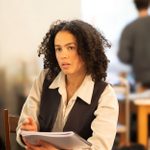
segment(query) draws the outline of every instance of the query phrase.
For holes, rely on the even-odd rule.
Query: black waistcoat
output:
[[[90,105],[85,102],[78,97],[69,115],[66,123],[64,127],[63,131],[73,131],[77,133],[82,137],[85,139],[89,138],[92,134],[91,125],[92,122],[95,117],[94,115],[94,111],[96,110],[98,105],[98,101],[101,95],[107,84],[106,82],[100,81],[95,83],[91,103]],[[58,87],[57,89],[50,89],[48,88],[51,82],[49,81],[45,78],[43,85],[42,95],[41,98],[40,111],[38,119],[39,120],[40,130],[42,132],[48,132],[52,130],[54,124],[56,119],[61,97],[58,91]],[[88,88],[87,91],[88,93]]]

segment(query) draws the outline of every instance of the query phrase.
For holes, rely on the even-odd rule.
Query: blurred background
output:
[[[58,19],[82,19],[92,24],[98,28],[110,42],[112,45],[111,49],[106,49],[106,53],[110,61],[108,71],[108,76],[107,80],[112,83],[116,81],[116,77],[118,77],[121,72],[130,72],[130,67],[123,64],[118,60],[117,55],[119,40],[122,31],[124,27],[138,16],[137,11],[134,5],[132,0],[75,0],[73,1],[67,0],[14,0],[0,0],[0,103],[8,108],[10,113],[14,114],[19,115],[23,104],[28,94],[33,82],[35,78],[43,67],[42,58],[38,58],[37,51],[39,45],[49,28],[50,24],[54,21]],[[135,83],[131,75],[126,79],[133,84]]]

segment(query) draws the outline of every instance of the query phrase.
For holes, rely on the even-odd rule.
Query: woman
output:
[[[108,62],[107,58],[104,52],[105,47],[109,47],[110,46],[105,38],[91,25],[81,20],[73,20],[71,21],[57,21],[53,24],[43,40],[39,49],[39,55],[44,54],[44,68],[37,79],[35,81],[28,97],[23,107],[17,130],[17,141],[21,144],[26,144],[26,149],[29,150],[56,150],[57,148],[43,141],[40,141],[39,146],[32,145],[20,138],[20,130],[41,131],[48,131],[46,132],[55,131],[69,131],[71,130],[77,133],[92,144],[91,150],[111,150],[115,138],[118,115],[118,103],[114,92],[111,86],[104,81],[106,77],[106,73]]]

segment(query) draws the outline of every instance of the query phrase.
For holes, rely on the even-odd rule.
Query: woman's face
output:
[[[78,49],[78,45],[76,39],[74,35],[67,31],[60,31],[56,34],[54,42],[56,58],[61,69],[64,73],[64,74],[69,75],[78,75],[82,73],[85,73],[85,65],[82,59],[79,55],[77,49]]]

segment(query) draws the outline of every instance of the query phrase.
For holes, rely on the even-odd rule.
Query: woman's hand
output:
[[[50,144],[44,141],[39,141],[37,146],[31,144],[26,141],[26,150],[60,150]]]
[[[37,124],[36,123],[33,119],[32,117],[28,117],[28,118],[23,121],[25,122],[22,122],[22,124],[20,128],[21,130],[32,131],[37,131],[38,127],[37,129]],[[22,140],[25,145],[27,145],[27,141],[23,138],[21,137]]]
[[[22,122],[22,124],[20,128],[22,129],[20,130],[33,131],[37,131],[38,130],[36,122],[34,121],[32,117],[28,117],[28,118],[23,121],[25,122]]]

